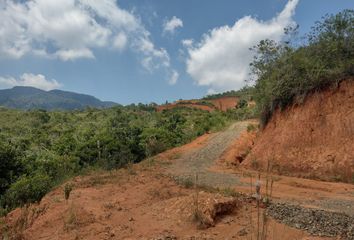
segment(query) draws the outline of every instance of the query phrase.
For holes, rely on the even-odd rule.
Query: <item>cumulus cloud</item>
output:
[[[177,83],[179,76],[179,75],[177,71],[172,71],[172,74],[170,79],[169,82],[170,85],[175,85]]]
[[[183,21],[175,16],[172,17],[172,18],[164,23],[163,28],[164,33],[169,32],[167,33],[171,33],[173,34],[177,28],[182,27],[183,27]]]
[[[189,56],[186,62],[187,66],[187,71],[192,77],[198,85],[209,87],[209,92],[219,92],[232,89],[239,89],[244,85],[244,81],[249,78],[250,71],[249,64],[255,54],[248,49],[257,44],[260,40],[267,39],[271,39],[279,42],[284,36],[284,28],[290,25],[295,24],[292,18],[295,12],[298,0],[289,0],[284,9],[272,19],[267,21],[262,21],[250,16],[246,16],[236,21],[233,26],[224,26],[216,28],[205,34],[199,43],[188,47],[188,52]]]
[[[116,0],[62,0],[58,1],[52,0],[37,0],[25,1],[3,0],[0,4],[0,56],[3,57],[18,59],[28,54],[53,59],[57,58],[63,61],[75,60],[84,58],[89,59],[95,58],[94,50],[100,48],[115,49],[120,51],[128,47],[137,53],[143,59],[142,62],[150,62],[144,65],[149,71],[162,67],[170,68],[170,61],[169,56],[165,49],[160,49],[155,47],[150,38],[150,34],[144,27],[138,17],[131,13],[121,8],[117,5]],[[165,71],[173,71],[172,68]]]
[[[17,79],[13,77],[0,77],[0,86],[7,88],[9,87],[20,86],[29,86],[37,88],[48,91],[51,90],[56,89],[61,87],[62,85],[55,80],[54,79],[50,80],[46,79],[47,78],[43,75],[39,74],[37,75],[29,73],[24,73],[24,74],[20,76],[21,77]]]

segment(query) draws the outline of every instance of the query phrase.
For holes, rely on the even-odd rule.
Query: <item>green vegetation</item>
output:
[[[243,120],[257,118],[259,116],[256,108],[254,107],[248,107],[246,102],[246,104],[239,104],[235,109],[231,109],[227,110],[226,114],[227,114],[229,118],[241,121]]]
[[[208,95],[203,98],[204,100],[208,100],[220,98],[225,97],[237,97],[246,101],[249,101],[253,100],[252,96],[253,92],[253,87],[249,86],[246,86],[237,91],[235,90],[227,91],[222,93],[212,94]]]
[[[327,15],[323,17],[322,21],[316,22],[310,33],[305,36],[305,44],[298,45],[293,39],[297,29],[291,28],[285,30],[291,40],[280,43],[269,40],[263,40],[256,46],[253,49],[257,54],[252,64],[253,72],[257,80],[255,81],[254,98],[257,104],[258,112],[260,112],[263,126],[267,123],[272,114],[276,108],[282,109],[291,104],[296,103],[301,103],[309,93],[332,86],[337,86],[340,81],[354,75],[354,10],[345,10],[335,15]]]
[[[38,201],[54,186],[61,183],[66,179],[76,175],[89,168],[99,168],[108,170],[127,166],[157,154],[170,148],[184,144],[209,131],[219,130],[225,127],[230,119],[230,115],[218,111],[210,112],[188,108],[178,108],[157,113],[152,106],[139,104],[126,107],[119,106],[108,109],[88,109],[81,111],[59,112],[49,112],[41,110],[27,111],[0,109],[0,208],[1,212],[32,202]],[[65,193],[69,199],[69,188]]]

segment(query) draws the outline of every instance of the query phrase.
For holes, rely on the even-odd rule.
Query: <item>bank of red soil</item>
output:
[[[16,209],[5,218],[1,219],[0,236],[5,239],[23,239],[28,240],[49,239],[169,239],[250,239],[252,233],[255,240],[255,224],[257,217],[256,203],[245,202],[215,193],[209,193],[198,190],[198,208],[202,215],[204,225],[200,226],[197,220],[192,218],[195,214],[196,191],[178,185],[168,177],[161,175],[161,169],[156,162],[148,161],[131,169],[108,172],[97,173],[84,177],[78,177],[71,181],[74,187],[67,202],[64,198],[64,185],[46,195],[39,205],[34,204],[28,208]],[[324,238],[309,238],[308,234],[268,219],[268,238],[281,240],[288,239],[326,239]],[[254,222],[250,226],[250,218],[251,214]]]
[[[264,129],[259,134],[252,149],[245,160],[242,165],[248,167],[266,169],[269,161],[273,171],[283,175],[293,175],[298,176],[350,182],[354,182],[354,79],[341,82],[337,88],[329,88],[323,91],[314,93],[307,97],[302,104],[291,106],[282,111],[278,110],[274,112],[270,120]]]
[[[253,129],[248,131],[243,131],[240,135],[223,153],[218,160],[218,164],[224,165],[224,166],[233,168],[235,167],[239,167],[242,162],[243,162],[250,152],[254,145],[258,131],[255,129]],[[258,124],[257,121],[249,121],[249,126],[253,126],[257,129]]]
[[[157,111],[162,111],[166,109],[172,109],[178,107],[186,107],[199,109],[211,112],[215,110],[228,111],[226,110],[235,108],[239,100],[237,97],[222,97],[220,98],[215,99],[199,100],[180,100],[170,104],[168,104],[157,106]]]
[[[160,112],[164,110],[171,109],[173,109],[177,107],[185,107],[198,109],[211,112],[215,110],[215,108],[210,106],[197,104],[192,104],[194,103],[189,104],[185,103],[181,104],[175,103],[171,103],[173,104],[162,105],[157,107],[157,111]]]

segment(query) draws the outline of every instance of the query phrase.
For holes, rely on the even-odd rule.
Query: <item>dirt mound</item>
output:
[[[200,228],[206,228],[210,227],[215,226],[216,221],[220,219],[224,215],[232,214],[240,205],[240,201],[235,198],[231,197],[225,197],[219,194],[213,194],[204,192],[200,192],[197,194],[192,194],[187,196],[170,199],[163,204],[158,207],[158,211],[162,211],[165,215],[170,216],[177,215],[181,221],[195,221]]]
[[[350,182],[354,182],[354,83],[354,79],[350,79],[339,84],[338,88],[330,88],[320,92],[316,92],[306,98],[302,104],[298,105],[294,105],[282,111],[279,110],[275,111],[268,124],[257,139],[251,152],[242,165],[255,168],[260,168],[264,170],[269,162],[274,172],[281,174],[308,177]]]
[[[172,109],[178,107],[186,107],[199,109],[211,112],[215,110],[228,111],[226,110],[235,108],[239,100],[237,97],[220,97],[222,98],[212,99],[206,99],[208,100],[203,99],[199,100],[200,99],[186,100],[180,100],[170,104],[168,104],[157,106],[157,111],[162,111],[166,109]]]

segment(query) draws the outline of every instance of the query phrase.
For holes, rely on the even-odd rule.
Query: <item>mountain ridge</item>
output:
[[[119,104],[114,102],[106,101],[102,101],[95,97],[90,95],[55,89],[56,90],[47,91],[32,87],[22,86],[16,86],[10,89],[4,89],[0,90],[0,106],[17,109],[28,110],[34,109],[53,110],[79,110],[83,109],[87,107],[102,108],[107,108],[112,107]]]

